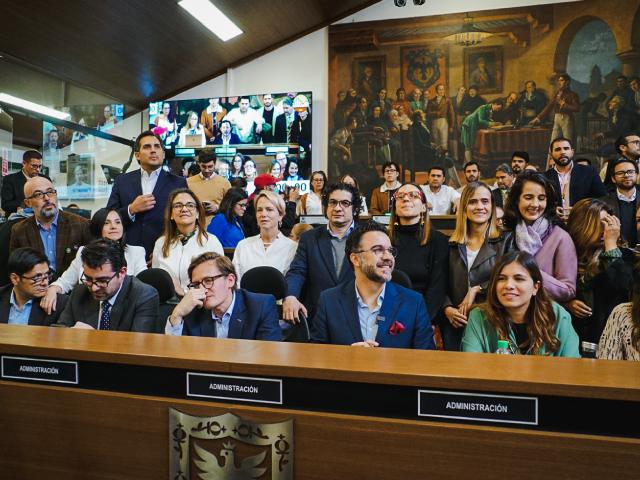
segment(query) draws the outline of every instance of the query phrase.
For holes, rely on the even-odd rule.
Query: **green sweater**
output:
[[[469,313],[468,323],[464,331],[462,342],[462,350],[465,352],[474,352],[493,353],[497,350],[498,334],[495,328],[491,325],[487,319],[484,311],[479,308],[475,308]],[[561,306],[553,301],[553,309],[557,320],[555,333],[560,341],[560,346],[559,350],[549,355],[555,356],[580,358],[579,349],[579,339],[572,325],[570,314]],[[510,339],[513,345],[517,344],[513,330],[510,330]],[[545,350],[543,346],[541,355],[545,355]]]

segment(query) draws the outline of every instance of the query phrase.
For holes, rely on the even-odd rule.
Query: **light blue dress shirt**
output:
[[[28,325],[30,315],[33,303],[33,299],[31,299],[23,305],[22,309],[17,305],[13,289],[10,298],[10,308],[8,320],[8,324],[19,325]]]
[[[42,242],[44,248],[44,252],[49,261],[49,265],[53,268],[57,268],[56,259],[56,243],[57,225],[59,214],[56,215],[48,230],[36,219],[36,222]]]
[[[221,318],[216,317],[212,311],[211,313],[212,319],[215,323],[216,331],[216,338],[228,338],[229,325],[232,312],[235,305],[235,291],[232,295],[232,300],[228,308]],[[182,335],[183,325],[184,321],[173,327],[168,317],[165,327],[165,334],[170,335],[178,336]]]
[[[375,341],[378,329],[378,318],[383,302],[386,289],[386,283],[385,283],[380,294],[377,299],[377,306],[372,311],[362,299],[356,287],[356,293],[358,308],[358,316],[363,339],[365,341],[370,340]]]

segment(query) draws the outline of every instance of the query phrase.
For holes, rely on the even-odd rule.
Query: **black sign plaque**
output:
[[[187,396],[239,401],[278,404],[283,404],[282,385],[282,379],[276,379],[260,378],[187,372]]]
[[[418,415],[423,416],[450,419],[530,425],[538,425],[538,398],[531,397],[477,393],[430,390],[418,390]]]
[[[4,379],[10,379],[40,381],[71,384],[78,384],[78,362],[22,357],[6,356],[2,356],[1,365],[1,377]]]

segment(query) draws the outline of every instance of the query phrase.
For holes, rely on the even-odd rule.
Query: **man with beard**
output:
[[[592,168],[587,166],[574,164],[573,160],[575,151],[570,140],[560,137],[551,142],[549,151],[555,165],[545,172],[545,176],[552,182],[556,193],[556,204],[560,210],[558,213],[565,218],[570,206],[585,198],[598,198],[606,195],[606,191],[596,171]]]
[[[30,247],[46,255],[52,269],[59,274],[65,271],[76,256],[78,249],[89,241],[91,237],[88,228],[88,220],[75,214],[58,210],[57,203],[57,192],[50,180],[44,177],[32,177],[24,185],[25,205],[33,209],[35,215],[14,225],[11,234],[10,251],[22,247]]]
[[[530,162],[530,158],[528,152],[522,151],[514,151],[511,158],[511,168],[514,176],[516,176],[524,171],[526,167]]]
[[[480,181],[481,173],[479,168],[479,164],[475,161],[469,161],[464,165],[463,169],[464,177],[465,175],[466,184],[473,182]],[[458,193],[462,193],[466,185],[462,185],[457,191]]]
[[[526,125],[532,120],[544,109],[547,104],[547,99],[543,92],[537,89],[536,83],[531,80],[525,82],[525,90],[521,92],[516,104],[520,115],[519,121],[520,125]]]
[[[246,144],[250,144],[255,143],[255,135],[260,135],[262,131],[262,120],[254,109],[250,107],[250,99],[247,97],[241,97],[239,103],[239,107],[233,109],[226,115],[224,119],[229,121],[233,127],[234,132],[238,135],[241,143]]]
[[[263,106],[256,111],[259,118],[261,119],[262,125],[260,137],[261,141],[266,144],[275,142],[275,122],[278,115],[280,113],[273,104],[273,98],[272,94],[263,94]]]
[[[353,267],[355,279],[324,291],[320,297],[318,308],[311,332],[312,342],[368,347],[431,349],[435,348],[431,323],[423,298],[420,294],[391,282],[392,273],[395,265],[396,248],[392,246],[384,226],[372,221],[357,228],[348,238],[345,253]]]
[[[614,215],[620,219],[621,227],[621,235],[628,243],[631,248],[635,247],[638,241],[638,235],[636,225],[636,214],[640,197],[636,185],[638,177],[638,166],[635,162],[623,157],[612,162],[612,171],[611,180],[616,188],[601,199],[613,209]]]
[[[290,143],[290,131],[295,118],[295,111],[293,107],[293,101],[289,98],[285,98],[281,103],[283,111],[284,112],[276,117],[274,129],[274,143]]]

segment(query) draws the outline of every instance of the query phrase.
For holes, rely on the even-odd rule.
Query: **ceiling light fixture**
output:
[[[178,4],[188,12],[208,29],[225,42],[243,33],[238,26],[233,23],[227,16],[208,0],[181,0]]]
[[[473,23],[472,17],[467,13],[464,20],[464,25],[456,32],[444,37],[444,40],[453,41],[455,44],[466,47],[479,44],[487,38],[493,35],[492,33],[477,28]]]
[[[44,115],[62,120],[67,120],[71,114],[63,112],[32,102],[4,93],[0,93],[0,103],[4,103],[18,107],[27,110],[39,113]]]

